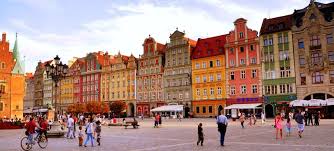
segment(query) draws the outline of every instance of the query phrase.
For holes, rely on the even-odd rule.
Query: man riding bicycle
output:
[[[41,137],[43,133],[44,135],[47,140],[47,134],[48,124],[47,120],[43,117],[44,118],[40,117],[39,119],[39,123],[38,121],[40,128],[38,131],[38,132]]]
[[[36,127],[41,128],[35,123],[37,122],[35,122],[33,117],[30,117],[30,121],[26,124],[26,135],[28,135],[28,137],[29,143],[34,144],[33,139],[33,134],[35,133],[35,129]]]

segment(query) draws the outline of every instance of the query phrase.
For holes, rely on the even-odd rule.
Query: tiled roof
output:
[[[190,46],[195,47],[197,43],[198,42],[189,38],[188,39]]]
[[[157,43],[157,51],[160,53],[165,53],[166,47],[166,45],[159,43]]]
[[[202,58],[207,57],[213,56],[220,55],[224,54],[224,46],[226,42],[226,35],[221,35],[219,36],[211,37],[203,39],[198,39],[196,46],[192,51],[192,55],[191,58],[194,59]]]
[[[287,16],[282,16],[274,18],[266,19],[268,18],[263,19],[262,26],[261,25],[260,35],[272,33],[284,31],[289,30],[291,30],[292,24],[292,15],[285,15]]]

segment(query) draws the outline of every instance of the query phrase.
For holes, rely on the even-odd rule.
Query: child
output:
[[[288,118],[286,124],[287,137],[288,136],[290,136],[291,132],[291,123],[290,118]]]
[[[97,140],[98,146],[100,146],[101,132],[101,123],[98,119],[98,121],[96,121],[96,125],[97,125],[95,129],[95,131],[97,135]]]
[[[198,139],[197,144],[198,146],[201,141],[201,146],[203,146],[204,136],[202,125],[202,123],[199,123],[198,128]]]
[[[78,138],[79,140],[79,146],[82,146],[83,142],[83,137],[82,126],[79,126]]]

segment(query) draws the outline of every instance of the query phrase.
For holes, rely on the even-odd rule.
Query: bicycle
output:
[[[46,148],[48,144],[48,140],[45,135],[39,132],[38,131],[36,137],[33,138],[33,141],[37,142],[38,146],[43,149],[45,149]],[[21,139],[21,147],[24,151],[28,151],[32,149],[33,145],[35,145],[35,143],[31,143],[28,138],[27,136],[26,136]]]

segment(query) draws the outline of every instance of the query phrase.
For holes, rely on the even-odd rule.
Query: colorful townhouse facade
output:
[[[34,103],[34,94],[35,90],[34,85],[34,78],[32,73],[26,73],[25,80],[25,94],[23,102],[24,104],[23,103],[24,112],[24,114],[26,110],[27,114],[29,112],[33,109]]]
[[[262,78],[264,94],[265,110],[267,117],[274,117],[275,113],[286,112],[289,108],[289,102],[296,99],[295,68],[295,64],[293,48],[293,43],[291,27],[292,27],[292,15],[287,15],[263,20],[261,29],[260,34],[260,45],[262,57]]]
[[[227,79],[226,77],[227,100],[226,105],[239,104],[244,104],[263,103],[262,95],[261,66],[261,59],[259,43],[258,32],[247,27],[247,20],[243,18],[238,18],[234,23],[234,29],[227,34],[226,39],[225,49],[226,65],[226,71]]]
[[[72,73],[73,81],[73,103],[83,103],[83,88],[82,83],[83,85],[83,79],[81,75],[81,70],[85,64],[85,60],[82,58],[78,58],[71,66],[69,71]]]
[[[153,37],[150,36],[144,40],[143,47],[143,54],[139,56],[138,61],[138,70],[136,80],[137,78],[136,89],[137,94],[136,111],[138,116],[150,116],[150,109],[156,107],[166,104],[164,100],[164,88],[163,81],[165,53],[166,46],[160,43],[156,42]]]
[[[177,29],[174,33],[169,36],[171,42],[167,43],[165,55],[165,59],[164,78],[163,76],[164,84],[164,96],[166,103],[176,103],[180,105],[184,105],[184,115],[186,118],[191,110],[192,93],[191,78],[191,70],[192,66],[190,56],[191,58],[191,51],[196,45],[196,41],[190,39],[185,36],[185,32],[181,32]]]
[[[13,50],[10,50],[10,45],[7,39],[6,33],[2,33],[2,38],[0,42],[0,100],[0,118],[23,118],[23,100],[25,93],[25,77],[23,67],[19,53],[17,37],[16,38]]]
[[[74,78],[73,74],[73,70],[72,66],[73,64],[72,62],[71,64],[69,60],[69,66],[68,72],[64,78],[60,81],[60,87],[59,85],[60,91],[60,101],[59,99],[60,105],[60,109],[61,113],[67,112],[66,111],[68,106],[74,103],[75,103],[73,98],[74,94],[73,90],[74,88],[74,82],[73,84]]]
[[[213,117],[217,116],[219,112],[222,112],[226,104],[226,93],[225,58],[225,51],[224,47],[226,40],[226,35],[219,36],[202,39],[198,39],[196,46],[193,50],[191,55],[192,69],[192,105],[192,110],[195,117]]]

